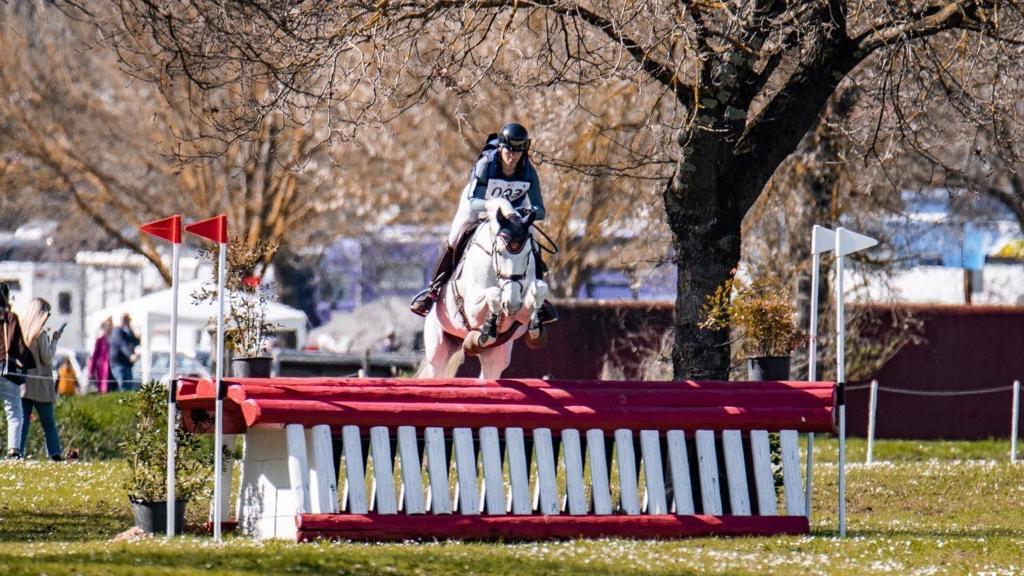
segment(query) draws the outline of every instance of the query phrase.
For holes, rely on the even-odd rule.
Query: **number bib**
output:
[[[485,194],[485,198],[489,199],[501,197],[506,199],[513,204],[517,204],[525,195],[529,189],[531,183],[522,181],[508,181],[490,177]]]

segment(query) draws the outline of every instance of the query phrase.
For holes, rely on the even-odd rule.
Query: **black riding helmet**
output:
[[[499,144],[504,147],[514,152],[525,152],[529,150],[530,144],[529,134],[526,128],[520,124],[513,122],[504,124],[498,136]]]

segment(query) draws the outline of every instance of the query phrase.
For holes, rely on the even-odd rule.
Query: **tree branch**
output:
[[[868,30],[857,36],[853,41],[856,47],[854,53],[855,60],[861,61],[878,49],[900,41],[904,42],[930,36],[974,22],[972,14],[980,8],[980,3],[975,0],[953,0],[955,1],[935,3],[913,13],[906,22],[880,27],[873,26]]]
[[[678,76],[676,71],[666,63],[658,61],[634,40],[619,32],[615,23],[577,4],[573,9],[565,8],[555,0],[526,0],[523,4],[530,4],[547,9],[551,12],[569,17],[578,18],[602,32],[608,37],[621,45],[630,55],[653,79],[670,89],[680,103],[690,102],[694,88],[681,80]]]

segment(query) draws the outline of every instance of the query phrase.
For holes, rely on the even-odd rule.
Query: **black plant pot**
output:
[[[790,357],[786,356],[780,357],[770,356],[768,357],[756,357],[747,359],[748,377],[749,381],[767,381],[790,380]]]
[[[148,533],[161,534],[167,534],[167,509],[166,502],[162,501],[158,502],[138,501],[131,501],[134,514],[136,526]],[[179,533],[184,526],[186,500],[175,500],[175,521],[176,533]]]
[[[238,378],[269,378],[271,375],[272,361],[272,357],[236,357],[231,360],[231,376]]]

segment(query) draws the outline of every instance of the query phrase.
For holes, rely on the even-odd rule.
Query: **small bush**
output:
[[[717,288],[714,294],[708,297],[701,311],[704,320],[698,325],[703,329],[716,331],[732,328],[741,339],[741,352],[748,357],[789,356],[794,349],[805,341],[805,337],[795,322],[795,309],[787,288],[778,278],[771,275],[763,275],[746,284],[734,276]]]
[[[132,423],[132,411],[120,403],[119,399],[130,393],[114,393],[105,395],[93,395],[69,397],[58,400],[55,411],[58,429],[62,445],[65,449],[72,448],[78,450],[81,457],[85,459],[108,459],[124,457],[119,442],[127,435]],[[39,458],[45,458],[46,452],[42,428],[38,421],[32,421],[28,440],[27,453]],[[0,438],[6,438],[6,418],[0,418]]]
[[[158,382],[150,382],[142,385],[136,393],[125,396],[120,401],[129,407],[133,415],[132,425],[122,440],[121,447],[127,459],[128,476],[124,484],[132,501],[160,502],[167,498],[166,486],[168,449],[167,442],[168,429],[166,408],[167,388]],[[204,491],[212,475],[213,453],[209,450],[203,450],[199,435],[193,435],[177,425],[176,430],[175,472],[177,479],[177,498],[183,500],[193,499]]]
[[[119,444],[133,432],[135,412],[121,400],[132,397],[136,392],[119,392],[103,395],[93,394],[59,399],[56,405],[56,419],[61,442],[64,449],[75,448],[83,460],[94,460],[121,459],[127,456]],[[32,421],[26,452],[32,457],[41,459],[47,457],[42,429],[38,421]],[[200,436],[201,451],[213,453],[213,434]],[[6,418],[0,415],[0,444],[6,437]],[[162,401],[162,414],[166,414],[166,404]],[[241,454],[240,449],[235,449],[236,456]]]

